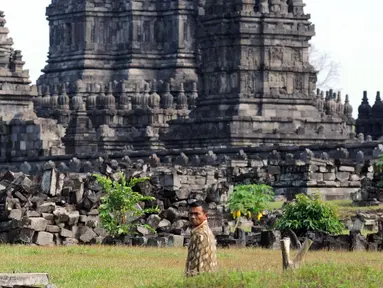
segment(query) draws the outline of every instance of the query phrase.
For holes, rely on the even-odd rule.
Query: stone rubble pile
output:
[[[144,163],[157,170],[162,168],[169,170],[176,169],[176,182],[180,180],[181,186],[176,192],[203,189],[212,184],[229,183],[233,185],[239,183],[265,183],[272,186],[276,194],[289,200],[293,199],[296,194],[303,193],[310,193],[318,191],[328,200],[339,199],[350,199],[355,193],[355,198],[360,198],[361,179],[373,179],[374,172],[373,161],[365,159],[363,151],[352,151],[342,147],[330,155],[325,152],[319,153],[306,149],[301,153],[282,153],[274,150],[263,155],[259,154],[254,155],[246,153],[242,150],[235,150],[237,154],[216,154],[212,151],[199,155],[188,155],[182,153],[158,157],[155,153],[144,160],[136,158],[135,163]],[[65,160],[61,159],[55,162],[50,161],[60,173],[87,173],[102,170],[103,158],[100,157],[96,159],[74,158]],[[45,170],[45,164],[39,163],[21,162],[17,165],[12,165],[11,171],[21,171],[29,175],[41,175]],[[121,157],[109,161],[112,170],[121,169],[131,166],[131,161],[129,157],[120,155]],[[356,154],[356,158],[349,157],[352,153]]]
[[[47,162],[42,177],[29,176],[21,172],[15,173],[8,171],[0,179],[0,243],[21,243],[43,245],[63,245],[105,243],[112,241],[100,224],[98,208],[103,194],[101,187],[90,173],[61,173],[56,170],[52,162]],[[145,196],[154,196],[157,200],[140,204],[141,208],[158,206],[161,212],[138,219],[130,219],[152,227],[158,232],[154,234],[145,228],[138,228],[138,236],[112,240],[134,245],[163,246],[167,245],[182,247],[190,232],[188,218],[188,202],[198,199],[206,200],[209,204],[211,220],[210,224],[215,232],[219,233],[222,229],[223,223],[221,199],[216,195],[217,185],[213,185],[213,189],[207,189],[206,179],[210,179],[211,184],[216,182],[214,173],[203,170],[189,177],[182,174],[181,170],[160,167],[154,168],[140,161],[128,168],[113,161],[100,165],[100,173],[109,176],[113,179],[119,179],[119,172],[123,172],[128,178],[150,176],[150,181],[138,184],[136,190]]]
[[[383,202],[383,189],[380,188],[379,182],[381,181],[380,176],[375,174],[373,178],[372,179],[368,178],[364,178],[361,182],[361,188],[358,192],[353,195],[353,200],[356,206],[369,206],[378,205]]]
[[[188,157],[182,153],[172,162],[153,155],[145,161],[138,159],[133,162],[126,156],[120,160],[99,158],[93,163],[75,158],[68,163],[61,163],[57,165],[51,161],[47,162],[41,167],[42,173],[31,174],[32,165],[24,162],[19,172],[7,172],[0,175],[0,242],[46,245],[63,245],[105,243],[117,243],[144,246],[182,246],[187,244],[190,231],[188,220],[188,205],[195,200],[205,200],[209,205],[209,224],[222,245],[241,242],[250,245],[261,245],[261,230],[272,225],[267,224],[262,227],[252,227],[260,224],[251,219],[241,219],[241,226],[246,231],[259,229],[244,242],[242,235],[236,235],[237,241],[231,241],[228,237],[233,224],[226,203],[234,185],[245,183],[263,183],[273,186],[277,200],[292,200],[297,193],[311,193],[319,191],[327,199],[345,199],[360,194],[361,179],[365,181],[373,178],[373,165],[367,161],[352,162],[347,160],[346,150],[340,150],[338,160],[329,160],[324,153],[317,159],[308,148],[298,159],[291,154],[282,155],[274,150],[266,160],[248,156],[242,150],[235,158],[221,159],[212,152],[202,158]],[[92,172],[118,179],[121,171],[128,178],[150,176],[150,181],[138,184],[135,190],[146,196],[153,196],[156,200],[139,204],[144,208],[159,206],[161,212],[130,221],[138,221],[142,224],[148,224],[156,230],[156,235],[145,228],[139,228],[136,236],[119,239],[111,239],[101,227],[98,209],[103,193]],[[369,221],[365,221],[366,227],[371,226]],[[376,229],[376,220],[373,225]]]

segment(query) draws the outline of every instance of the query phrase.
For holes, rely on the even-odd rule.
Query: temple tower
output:
[[[358,118],[356,121],[356,134],[364,134],[364,137],[371,136],[373,140],[381,140],[383,135],[383,103],[380,96],[379,90],[376,95],[375,102],[371,108],[368,98],[367,91],[364,91],[363,95],[362,102],[358,109]]]
[[[319,95],[315,94],[317,71],[309,64],[309,41],[315,34],[314,27],[309,20],[311,16],[305,14],[303,9],[305,5],[301,0],[232,0],[228,1],[218,0],[207,0],[199,18],[202,28],[197,36],[201,57],[199,79],[199,97],[196,109],[191,112],[190,119],[186,121],[178,120],[170,124],[170,130],[164,139],[169,147],[254,146],[266,143],[291,144],[306,144],[340,142],[350,139],[351,126],[345,117],[343,109],[332,96],[325,100],[323,107],[330,107],[321,111],[318,107]]]
[[[44,73],[37,82],[38,85],[52,85],[52,83],[73,83],[80,79],[86,83],[107,83],[115,81],[142,79],[149,82],[154,79],[165,82],[174,81],[193,82],[197,81],[195,53],[196,4],[191,0],[97,0],[53,0],[51,4],[47,9],[47,17],[50,27],[50,45],[47,64],[43,71]]]
[[[8,37],[9,29],[5,27],[6,21],[4,17],[4,12],[0,11],[0,114],[3,120],[11,120],[16,113],[33,111],[33,105],[32,98],[35,93],[30,85],[29,75],[29,71],[23,69],[24,61],[23,63],[21,51],[13,49],[13,40]]]

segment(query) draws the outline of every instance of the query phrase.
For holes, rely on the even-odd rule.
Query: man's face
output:
[[[204,212],[202,207],[191,207],[191,209],[189,211],[189,220],[192,226],[194,227],[198,226],[204,222],[207,218],[208,217],[207,213]]]

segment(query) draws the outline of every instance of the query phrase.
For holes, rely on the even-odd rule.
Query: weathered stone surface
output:
[[[40,217],[41,215],[39,212],[35,211],[27,211],[26,215],[27,215],[28,218],[36,217]]]
[[[0,273],[0,286],[9,287],[30,287],[39,286],[43,285],[47,287],[50,286],[49,281],[49,275],[46,273]]]
[[[339,169],[339,171],[344,172],[355,172],[355,167],[347,166],[340,166]]]
[[[159,225],[161,221],[161,219],[158,215],[154,214],[153,214],[149,216],[147,220],[147,224],[151,226],[153,229],[157,229],[157,228]]]
[[[92,241],[94,238],[98,236],[92,229],[86,226],[80,226],[82,227],[77,227],[76,231],[73,233],[75,233],[75,237],[84,243],[88,243]]]
[[[103,244],[105,237],[99,236],[96,237],[92,240],[92,244],[96,244],[99,245]]]
[[[166,219],[163,219],[159,222],[158,227],[167,227],[171,225],[171,222],[170,221]]]
[[[135,246],[146,246],[148,241],[149,240],[145,237],[136,237],[132,238],[132,245]]]
[[[30,228],[36,231],[45,231],[46,228],[48,224],[48,221],[46,219],[42,218],[30,218],[29,220],[30,224]]]
[[[94,228],[98,226],[100,222],[100,220],[99,216],[96,216],[88,215],[87,220],[85,224],[89,227]]]
[[[60,232],[60,236],[67,238],[73,238],[73,232],[70,230],[63,228],[61,228]]]
[[[313,173],[310,175],[310,179],[316,181],[322,181],[324,180],[324,176],[323,173]]]
[[[42,213],[42,217],[48,221],[49,223],[53,224],[54,220],[54,215],[50,213]]]
[[[36,242],[37,245],[44,246],[49,246],[54,245],[54,243],[53,239],[54,235],[50,233],[46,232],[38,232]]]
[[[89,214],[87,215],[91,216],[95,216],[99,215],[99,211],[95,209],[93,209],[87,213]],[[138,206],[137,208],[139,209]]]
[[[55,169],[51,169],[44,171],[44,172],[41,184],[41,188],[42,192],[49,195],[54,196],[56,195],[56,188],[57,178],[57,174]]]
[[[178,229],[182,230],[186,228],[187,228],[187,227],[189,223],[189,221],[188,220],[180,219],[176,221],[172,224],[172,229]]]
[[[170,235],[168,238],[168,246],[171,247],[182,248],[184,245],[184,236],[176,235]]]
[[[8,218],[10,219],[19,220],[17,221],[21,220],[21,219],[23,215],[23,211],[20,209],[12,209],[9,213]]]
[[[75,238],[67,238],[63,241],[63,245],[66,246],[71,246],[76,245],[80,242]]]
[[[69,220],[69,216],[68,213],[65,208],[61,207],[57,207],[53,212],[53,213],[56,218],[55,217],[55,221],[58,225],[58,223],[64,223],[68,221]]]
[[[156,238],[152,238],[148,239],[147,246],[154,247],[166,247],[168,244],[168,238],[166,237],[158,237]]]
[[[356,174],[352,174],[350,177],[350,181],[360,181],[360,177],[357,175]]]
[[[280,166],[268,166],[268,173],[276,175],[274,174],[280,174],[281,171]]]
[[[271,230],[269,231],[262,231],[261,235],[261,239],[260,244],[263,248],[274,249],[280,249],[280,245],[281,235],[280,231]]]
[[[167,219],[171,221],[169,222],[174,222],[180,218],[180,213],[179,215],[178,210],[172,207],[169,208],[168,208],[166,212],[167,218]]]
[[[60,233],[61,229],[61,228],[55,225],[47,225],[46,230],[47,232],[54,233]]]
[[[55,203],[51,202],[47,202],[43,203],[43,204],[39,206],[39,211],[42,213],[52,213],[56,208],[56,207]]]
[[[348,172],[337,172],[336,175],[336,179],[342,182],[345,181],[349,180],[350,176],[350,173]]]
[[[25,228],[19,228],[21,229],[12,230],[10,234],[9,232],[9,242],[15,244],[31,244],[34,238],[35,233],[38,233],[34,231],[36,230]]]
[[[173,173],[174,174],[169,174],[165,175],[164,179],[164,183],[163,185],[166,190],[172,191],[176,191],[180,189],[181,188],[181,184],[179,178],[177,174]]]
[[[145,236],[149,234],[150,234],[150,233],[149,229],[145,227],[139,226],[138,228],[137,226],[137,231],[140,235]]]
[[[183,187],[181,187],[181,188],[175,191],[175,194],[178,200],[184,200],[188,199],[191,191],[190,190],[190,189]]]
[[[80,215],[79,220],[79,222],[84,223],[88,222],[87,221],[87,215]]]
[[[79,220],[80,216],[79,211],[72,211],[68,213],[68,225],[73,226],[77,224]]]
[[[106,237],[107,235],[107,233],[104,228],[97,227],[93,229],[96,234],[102,237]]]
[[[5,244],[10,242],[9,235],[9,233],[3,232],[1,233],[0,234],[0,244]]]

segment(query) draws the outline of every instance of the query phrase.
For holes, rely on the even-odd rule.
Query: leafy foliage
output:
[[[379,174],[380,181],[379,181],[377,185],[379,188],[383,188],[383,154],[381,154],[379,155],[379,159],[375,164],[375,172]]]
[[[234,187],[234,191],[230,196],[228,200],[228,206],[233,215],[233,218],[238,218],[242,215],[246,215],[251,217],[252,214],[256,215],[262,212],[266,208],[268,203],[273,200],[274,193],[271,187],[267,185],[263,184],[251,184],[249,185],[239,185]]]
[[[101,204],[99,208],[99,213],[102,225],[109,235],[114,236],[134,234],[138,226],[142,226],[154,231],[149,225],[139,223],[135,220],[148,213],[153,213],[158,212],[158,207],[154,208],[146,208],[142,209],[139,202],[155,200],[155,197],[144,196],[137,192],[133,192],[133,188],[138,184],[146,181],[150,178],[133,178],[128,182],[124,174],[122,172],[120,176],[120,181],[114,181],[107,177],[96,174],[94,175],[101,186],[105,194],[101,199]]]
[[[344,227],[338,217],[336,206],[322,200],[319,193],[315,193],[309,197],[303,194],[296,195],[296,200],[291,202],[284,206],[282,217],[277,220],[276,227],[279,229],[292,229],[300,234],[309,231],[320,231],[332,234],[339,234]]]

